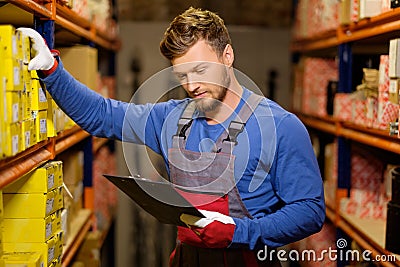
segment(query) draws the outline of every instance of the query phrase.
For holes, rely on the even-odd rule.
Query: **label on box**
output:
[[[19,140],[18,135],[13,135],[12,138],[12,152],[13,154],[17,154],[18,152],[18,145],[19,141],[18,143]]]
[[[12,106],[12,120],[13,124],[14,122],[18,122],[19,112],[19,103],[14,103]]]
[[[40,86],[38,90],[39,94],[39,102],[46,102],[47,100],[46,95],[44,91]]]
[[[55,248],[53,247],[49,247],[48,250],[48,262],[49,264],[54,260]]]
[[[47,133],[47,130],[46,119],[40,119],[39,124],[40,122],[40,133]]]
[[[46,239],[50,237],[52,233],[52,225],[51,223],[47,223],[45,227],[46,228],[45,231]]]
[[[19,67],[15,67],[13,68],[14,76],[14,85],[20,85],[20,69]]]
[[[397,85],[398,81],[396,80],[390,80],[389,93],[397,93],[397,88],[398,86],[397,87],[398,83]]]
[[[18,50],[17,47],[17,43],[16,36],[12,36],[12,51],[13,55],[16,55]]]
[[[25,142],[26,146],[30,145],[31,144],[30,139],[31,141],[30,137],[30,133],[31,134],[29,130],[27,131],[26,131],[24,135],[25,137]]]
[[[47,180],[48,184],[48,188],[53,188],[54,186],[54,173],[50,174],[48,176],[48,182]]]
[[[46,214],[49,214],[53,209],[54,202],[54,198],[52,198],[47,200],[46,201]]]

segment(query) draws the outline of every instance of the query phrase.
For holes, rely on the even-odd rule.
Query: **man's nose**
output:
[[[187,76],[186,87],[189,92],[193,92],[194,91],[199,87],[198,82],[198,80],[194,77],[196,76],[190,73],[188,73]]]

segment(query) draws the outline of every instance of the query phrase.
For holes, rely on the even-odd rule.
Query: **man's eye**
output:
[[[203,74],[207,71],[206,70],[205,68],[200,68],[202,69],[197,69],[196,72],[198,74]]]
[[[186,75],[184,74],[177,74],[176,77],[180,80],[184,80],[186,77]]]

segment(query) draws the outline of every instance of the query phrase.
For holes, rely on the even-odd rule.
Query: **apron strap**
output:
[[[231,153],[234,147],[237,143],[237,137],[244,129],[246,123],[264,97],[254,93],[252,93],[245,101],[243,106],[238,113],[235,119],[230,122],[228,129],[228,133],[226,138],[222,139],[223,134],[218,140],[217,144],[221,144],[220,151],[227,153]]]
[[[193,121],[193,115],[196,109],[195,104],[195,100],[194,102],[193,100],[188,103],[179,120],[178,121],[178,128],[176,133],[173,137],[173,147],[178,147],[183,148],[184,142],[184,141],[189,134],[190,130],[190,127]],[[189,130],[189,132],[186,131]]]

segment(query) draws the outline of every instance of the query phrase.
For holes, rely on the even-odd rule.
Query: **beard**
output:
[[[209,112],[216,111],[221,105],[226,95],[231,82],[230,76],[229,76],[227,71],[225,70],[224,76],[222,81],[222,85],[211,85],[214,87],[212,97],[208,98],[196,99],[196,107],[199,111],[204,113]]]

